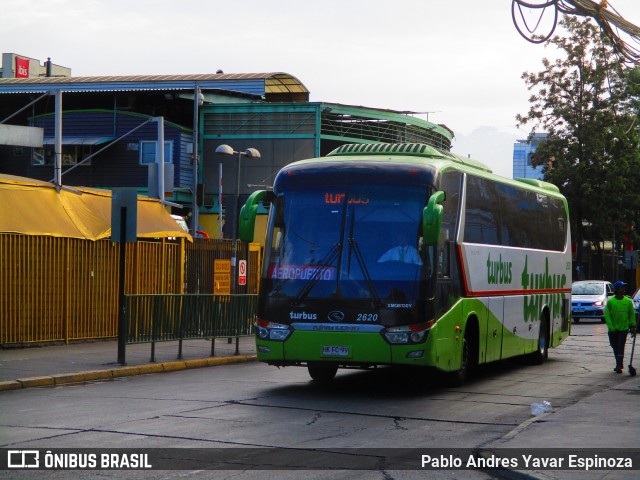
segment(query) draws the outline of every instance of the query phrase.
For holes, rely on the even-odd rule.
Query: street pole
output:
[[[242,156],[255,159],[260,158],[260,152],[254,148],[249,148],[243,151],[236,151],[231,147],[227,145],[221,145],[216,148],[216,153],[226,155],[237,156],[236,171],[236,185],[234,197],[234,209],[233,222],[231,270],[232,277],[232,293],[234,294],[238,292],[237,265],[237,256],[239,237],[238,239],[239,225],[239,217],[240,209],[239,202],[240,190],[241,160]],[[229,221],[229,216],[226,220]]]
[[[194,86],[194,111],[193,122],[194,128],[193,151],[193,181],[192,204],[192,232],[194,236],[196,236],[199,224],[199,206],[197,200],[199,169],[199,108],[203,103],[204,99],[199,86]]]
[[[222,159],[220,159],[219,166],[219,174],[218,197],[218,211],[219,209],[218,218],[218,229],[219,239],[222,240],[223,238],[222,221],[223,223],[222,208],[222,203],[223,197],[222,193],[223,185],[223,168]]]
[[[55,149],[54,166],[54,176],[56,188],[59,190],[62,185],[61,176],[62,178],[62,90],[55,90],[55,103],[54,107],[55,115],[55,138],[54,142],[55,144],[54,151]]]
[[[164,165],[165,161],[164,154],[164,116],[155,117],[157,122],[157,134],[156,159],[158,167],[158,197],[163,205],[165,194]]]
[[[233,288],[232,293],[237,295],[238,291],[237,268],[238,240],[239,205],[240,185],[241,185],[240,180],[241,164],[242,152],[237,152],[236,175],[236,186],[234,198],[233,240],[232,251],[232,277],[233,279],[232,284]]]

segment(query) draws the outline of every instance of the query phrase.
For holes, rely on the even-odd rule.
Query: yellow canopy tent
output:
[[[75,192],[63,189],[58,192],[52,183],[16,176],[0,174],[0,233],[16,233],[28,235],[39,235],[97,240],[111,237],[111,191],[81,187],[72,187]],[[191,240],[191,236],[187,233],[175,222],[157,199],[139,196],[137,208],[137,238],[183,237]]]

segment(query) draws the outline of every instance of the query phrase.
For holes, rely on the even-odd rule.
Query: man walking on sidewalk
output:
[[[616,361],[616,366],[613,370],[617,373],[622,373],[624,357],[624,351],[628,331],[635,333],[636,323],[635,312],[632,300],[625,295],[625,283],[621,281],[616,281],[613,286],[615,296],[610,298],[607,303],[605,309],[605,319],[607,326],[609,339]]]

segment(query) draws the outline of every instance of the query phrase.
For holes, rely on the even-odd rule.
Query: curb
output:
[[[507,467],[498,467],[493,469],[485,468],[481,468],[480,470],[490,475],[494,478],[502,480],[556,480],[555,478],[539,472],[531,470],[512,469]],[[532,423],[537,419],[548,414],[544,414],[522,423],[523,429],[517,428],[513,430],[506,435],[512,434],[516,430],[522,430]],[[493,456],[492,449],[481,449],[479,453],[480,456]]]
[[[213,366],[256,361],[257,355],[238,355],[231,357],[214,357],[146,364],[137,366],[125,366],[104,370],[94,370],[72,373],[66,373],[24,378],[19,378],[15,380],[0,381],[0,392],[35,387],[49,387],[100,381],[138,375],[169,372]]]
[[[555,480],[555,479],[542,473],[531,470],[512,469],[507,467],[501,467],[494,469],[480,469],[486,473],[490,474],[496,478],[502,480]],[[503,436],[500,440],[507,440],[513,438],[531,425],[540,421],[554,412],[552,410],[525,420]],[[492,455],[492,448],[484,448],[478,453],[482,456]]]

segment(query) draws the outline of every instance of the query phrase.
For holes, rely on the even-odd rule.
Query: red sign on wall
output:
[[[245,260],[240,260],[238,263],[238,285],[246,285],[247,281],[247,261]]]
[[[29,59],[24,59],[16,56],[15,59],[16,64],[15,73],[15,78],[29,78]]]

